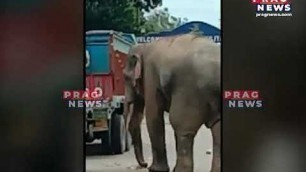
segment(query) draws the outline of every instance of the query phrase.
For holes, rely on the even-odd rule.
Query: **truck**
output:
[[[127,57],[128,52],[131,47],[132,46],[137,43],[134,35],[132,34],[118,32],[111,30],[95,30],[91,31],[86,31],[86,89],[93,90],[98,87],[103,93],[101,98],[102,106],[86,107],[85,134],[86,145],[95,144],[99,144],[102,152],[112,154],[121,154],[129,150],[131,143],[131,137],[125,126],[125,119],[123,114],[124,110],[124,85],[123,70]]]

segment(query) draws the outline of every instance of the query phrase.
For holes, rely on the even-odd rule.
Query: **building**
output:
[[[150,33],[146,35],[142,36],[139,36],[136,38],[138,43],[147,43],[152,41],[157,40],[161,37],[174,36],[174,35],[185,34],[192,32],[194,32],[208,37],[217,43],[221,43],[221,30],[216,27],[211,25],[204,22],[196,21],[192,21],[194,22],[189,22],[170,31],[165,31],[157,33]]]

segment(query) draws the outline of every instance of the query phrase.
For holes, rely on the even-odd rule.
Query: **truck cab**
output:
[[[86,32],[86,88],[93,91],[96,87],[103,91],[100,100],[102,105],[98,107],[86,107],[86,119],[85,123],[86,133],[86,144],[96,144],[100,139],[101,149],[104,152],[119,154],[129,149],[131,141],[128,131],[126,131],[125,120],[123,114],[124,92],[124,86],[123,71],[129,49],[136,43],[136,37],[132,34],[121,33],[114,31],[97,30]]]

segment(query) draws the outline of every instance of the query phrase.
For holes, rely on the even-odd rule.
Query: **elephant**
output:
[[[136,158],[140,166],[148,167],[143,157],[140,124],[145,115],[149,137],[150,137],[153,160],[151,166],[147,169],[151,172],[166,172],[170,171],[166,154],[164,112],[169,112],[169,120],[175,134],[177,158],[173,172],[190,172],[194,171],[193,152],[194,138],[200,128],[203,124],[211,130],[213,141],[213,158],[211,168],[211,172],[220,172],[221,160],[220,156],[221,134],[220,128],[221,122],[221,100],[220,75],[221,71],[220,66],[220,47],[211,40],[205,37],[194,34],[184,34],[165,38],[149,43],[135,45],[129,51],[126,63],[123,71],[125,83],[125,113],[127,117],[127,127],[131,134],[134,145]]]

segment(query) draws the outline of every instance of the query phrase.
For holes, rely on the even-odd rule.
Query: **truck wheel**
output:
[[[86,142],[89,142],[90,143],[94,141],[95,140],[93,132],[93,124],[88,124],[88,132],[86,134]]]
[[[129,151],[131,147],[132,143],[132,140],[131,135],[129,131],[126,131],[126,151]]]
[[[102,138],[101,148],[102,146],[102,154],[112,154],[112,150],[111,135],[111,131],[109,130],[106,132],[102,133],[101,140]],[[110,127],[112,127],[111,125]]]
[[[93,137],[91,137],[89,133],[86,133],[85,135],[85,139],[86,143],[91,143],[96,139]]]
[[[126,149],[126,133],[124,119],[123,115],[119,115],[115,114],[112,119],[111,136],[112,149],[113,153],[118,154],[123,154]]]

